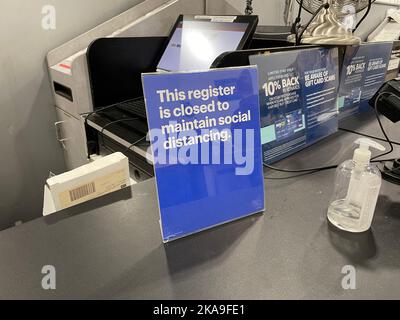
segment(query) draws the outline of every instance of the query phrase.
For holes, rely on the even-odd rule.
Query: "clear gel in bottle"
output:
[[[370,163],[371,155],[370,147],[383,151],[386,149],[383,146],[370,139],[362,138],[355,141],[360,147],[355,150],[353,160],[348,160],[341,164],[336,171],[335,188],[332,200],[328,210],[328,220],[337,227],[343,230],[351,232],[362,232],[366,231],[370,228],[380,190],[382,180],[380,171],[376,165]]]

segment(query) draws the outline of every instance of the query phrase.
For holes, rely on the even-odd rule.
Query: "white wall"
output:
[[[285,0],[253,0],[253,4],[254,14],[259,16],[260,21],[259,24],[262,25],[283,25],[283,15],[285,4]],[[207,3],[208,12],[212,14],[244,14],[246,6],[246,0],[208,0]]]
[[[259,15],[260,21],[259,25],[284,25],[284,12],[286,0],[253,0],[254,14]],[[246,6],[245,4],[245,0],[208,0],[208,12],[214,14],[243,14]],[[369,14],[360,27],[357,33],[360,36],[364,39],[368,36],[385,17],[385,12],[390,6],[374,4]],[[306,24],[311,15],[304,10],[302,13],[302,23]],[[298,8],[297,1],[295,1],[294,17],[297,17]],[[359,18],[363,15],[364,11],[359,14]]]
[[[357,31],[356,30],[356,34],[363,39],[361,40],[365,40],[368,36],[382,21],[385,17],[385,14],[388,9],[393,7],[385,5],[377,4],[373,4],[369,14],[359,27]],[[311,15],[303,11],[302,19],[303,17],[302,23],[305,24],[311,17]],[[366,10],[362,10],[358,15],[359,20],[363,16]],[[296,1],[295,11],[297,16],[298,5]]]
[[[62,151],[55,139],[54,124],[56,118],[45,61],[46,53],[52,49],[136,4],[144,0],[1,0],[0,9],[0,230],[9,227],[19,220],[26,221],[40,216],[41,211],[43,187],[50,170],[58,174],[64,170],[64,163]],[[45,31],[42,27],[42,9],[43,5],[53,5],[56,10],[56,30]]]

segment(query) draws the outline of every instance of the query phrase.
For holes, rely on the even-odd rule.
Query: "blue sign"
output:
[[[340,119],[370,109],[368,102],[374,95],[385,81],[393,44],[392,42],[384,42],[382,43],[367,43],[355,46],[347,46],[345,54],[341,74],[340,87],[338,97],[338,106],[340,114]]]
[[[159,204],[163,240],[166,242],[259,212],[264,211],[264,184],[261,151],[259,101],[258,94],[257,71],[256,67],[242,67],[198,72],[143,74],[143,81]]]
[[[263,150],[263,161],[268,164],[273,163],[290,155],[336,132],[338,127],[337,107],[336,103],[338,83],[338,49],[316,48],[315,49],[299,50],[275,53],[250,57],[251,64],[257,65],[259,70],[260,103],[261,115],[261,130]]]

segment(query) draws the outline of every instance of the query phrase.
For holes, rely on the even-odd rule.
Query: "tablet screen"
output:
[[[237,50],[245,34],[248,27],[248,23],[219,22],[211,21],[200,21],[184,20],[177,24],[164,53],[157,68],[160,71],[184,71],[209,69],[214,60],[221,54],[227,51]]]

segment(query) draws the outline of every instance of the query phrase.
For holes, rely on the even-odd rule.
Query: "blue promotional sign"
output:
[[[259,212],[264,211],[264,184],[261,153],[259,101],[258,96],[257,69],[253,67],[221,69],[199,72],[143,74],[143,81],[159,204],[163,240],[166,242]]]
[[[382,42],[378,43],[367,43],[355,46],[347,46],[341,72],[341,78],[338,99],[339,117],[341,119],[354,114],[368,110],[370,108],[368,102],[382,85],[384,83],[387,72],[393,44],[392,42]]]
[[[275,53],[250,57],[251,64],[257,65],[259,70],[260,103],[261,115],[261,129],[263,152],[263,161],[268,164],[273,163],[290,155],[336,132],[338,127],[337,107],[336,103],[338,83],[338,51],[335,47],[331,49],[323,48],[315,48],[315,49],[299,50]]]

